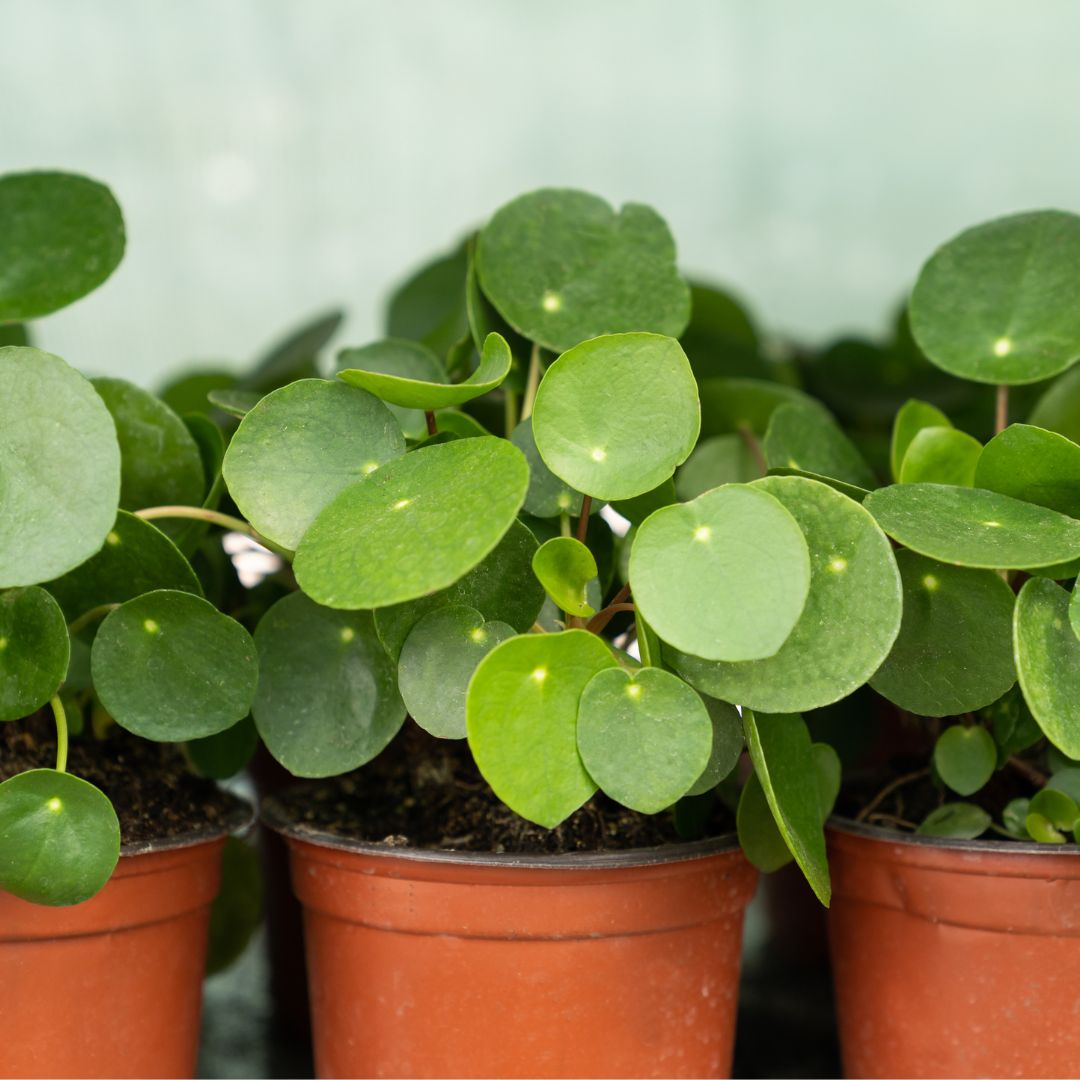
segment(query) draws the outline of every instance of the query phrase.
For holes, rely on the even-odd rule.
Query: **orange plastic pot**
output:
[[[728,1075],[732,1052],[744,909],[753,893],[757,875],[731,838],[628,853],[528,857],[396,849],[358,843],[291,826],[273,799],[264,809],[264,818],[289,837],[294,887],[304,908],[316,1072],[319,1077],[711,1077]]]
[[[223,835],[208,839],[125,847],[112,878],[96,896],[72,907],[39,906],[0,891],[0,1077],[192,1077],[196,1067],[210,906],[219,889]]]
[[[829,932],[845,1075],[858,1077],[1076,1077],[1080,1062],[1080,851],[1026,843],[936,840],[835,821],[829,827],[829,854],[833,885]]]

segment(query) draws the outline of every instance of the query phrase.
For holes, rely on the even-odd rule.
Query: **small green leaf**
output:
[[[92,646],[91,666],[94,685],[103,706],[121,726],[141,737],[161,741],[184,741],[215,734],[235,725],[249,712],[259,676],[254,643],[245,628],[198,596],[174,590],[157,590],[128,601],[104,618]]]
[[[991,825],[991,816],[975,804],[961,802],[953,802],[944,804],[928,814],[916,830],[917,834],[941,838],[964,839],[975,839],[982,835]]]
[[[386,325],[388,337],[420,341],[440,356],[445,354],[466,330],[464,287],[467,261],[467,245],[462,243],[454,251],[430,261],[414,272],[393,291],[387,304]]]
[[[0,176],[0,235],[3,239],[3,269],[0,275],[0,323],[26,320],[49,314],[85,296],[104,282],[120,262],[125,248],[124,224],[119,206],[107,187],[81,175],[57,172],[31,172]]]
[[[1013,592],[1002,578],[991,570],[956,567],[902,549],[894,553],[903,583],[903,612],[900,632],[891,651],[869,682],[876,691],[901,708],[920,716],[953,716],[983,708],[998,700],[1016,681],[1012,644]]]
[[[672,476],[676,467],[687,459],[697,440],[701,420],[697,389],[687,358],[676,340],[655,334],[629,333],[593,338],[566,351],[547,369],[536,396],[532,420],[536,446],[549,469],[574,489],[604,500],[630,499],[654,488]]]
[[[57,357],[29,347],[0,347],[0,459],[4,468],[0,499],[0,588],[46,582],[81,564],[100,548],[115,519],[120,489],[120,452],[112,417],[90,383]]]
[[[1066,842],[1066,837],[1043,815],[1029,811],[1025,819],[1025,827],[1030,837],[1040,843],[1057,844],[1062,844]]]
[[[777,826],[760,780],[755,773],[751,773],[741,791],[736,813],[736,825],[739,842],[745,856],[756,868],[765,873],[771,873],[792,861],[793,855]]]
[[[295,550],[314,519],[342,490],[405,452],[405,443],[396,419],[382,403],[366,392],[325,380],[303,379],[273,391],[245,416],[231,441],[223,463],[223,476],[239,509],[260,533],[289,550]]]
[[[675,487],[679,501],[687,502],[712,489],[730,483],[747,483],[762,476],[762,470],[743,437],[736,434],[714,436],[700,441],[688,459],[679,469],[675,478]]]
[[[56,602],[43,588],[32,586],[0,592],[0,721],[15,720],[29,715],[42,706],[57,692],[66,675],[70,657],[70,643],[64,616]]]
[[[587,586],[597,575],[597,566],[591,551],[583,544],[571,537],[560,537],[547,541],[537,551],[532,560],[533,570],[537,578],[560,609],[571,615],[588,617],[596,612],[587,599]]]
[[[429,612],[413,626],[402,648],[398,666],[399,689],[406,708],[415,721],[431,734],[441,738],[460,739],[466,736],[466,694],[471,677],[481,660],[498,645],[515,635],[514,627],[499,621],[487,622],[478,610],[464,605],[450,604]]]
[[[820,412],[823,417],[831,416],[820,402],[794,387],[772,381],[747,378],[706,378],[699,383],[702,416],[701,433],[703,439],[719,435],[730,434],[746,429],[759,436],[765,435],[773,412],[784,404],[795,403]]]
[[[211,391],[226,389],[235,386],[237,379],[223,363],[220,368],[214,367],[187,369],[174,374],[163,383],[157,392],[160,399],[176,413],[182,416],[199,413],[210,414],[208,395]]]
[[[790,634],[804,607],[810,583],[810,562],[805,539],[794,517],[769,492],[742,485],[726,485],[689,502],[657,510],[637,529],[630,558],[630,576],[635,603],[649,624],[664,641],[686,653],[710,659],[751,660],[774,655]]]
[[[785,404],[776,409],[772,416],[764,439],[763,448],[769,468],[783,468],[796,469],[868,489],[876,487],[876,478],[859,451],[833,420],[818,409],[795,404]]]
[[[213,735],[187,742],[186,749],[192,764],[200,775],[219,780],[225,780],[239,773],[251,759],[258,747],[258,735],[253,721],[250,716],[246,716],[233,726]]]
[[[437,412],[437,424],[439,432],[452,434],[464,438],[488,436],[492,433],[472,416],[466,413],[451,409]]]
[[[574,630],[556,633],[522,635],[504,642],[483,659],[473,676],[466,698],[468,741],[478,767],[498,797],[520,816],[552,829],[583,804],[598,787],[582,764],[577,747],[577,705],[585,687],[597,672],[617,665],[605,642],[584,630]]]
[[[1009,801],[1002,812],[1002,819],[1005,830],[1011,835],[1019,839],[1028,839],[1025,822],[1029,809],[1030,800],[1026,798],[1016,798]]]
[[[997,435],[983,449],[975,474],[975,483],[979,487],[1043,506],[1072,517],[1080,516],[1080,446],[1058,434],[1025,424],[1013,424]]]
[[[1080,355],[1080,280],[1075,272],[1080,259],[1080,216],[1058,211],[1038,211],[1001,218],[965,231],[940,248],[922,268],[910,301],[911,329],[920,348],[935,365],[958,377],[986,383],[1021,384],[1040,381],[1067,369]]]
[[[1075,802],[1080,803],[1080,767],[1068,766],[1054,770],[1053,774],[1047,782],[1047,788],[1060,791],[1066,794]]]
[[[1080,556],[1080,522],[1050,510],[989,491],[936,484],[899,484],[873,491],[864,504],[889,536],[920,554],[959,565],[995,569],[1029,569],[1063,562]]]
[[[933,757],[934,766],[942,781],[955,792],[963,796],[971,795],[983,787],[993,775],[997,762],[997,746],[988,731],[982,726],[953,725],[945,729],[935,742]]]
[[[107,883],[118,861],[120,842],[119,822],[110,801],[98,788],[69,774],[49,769],[36,769],[16,775],[0,784],[0,888],[30,902],[49,905],[72,905],[90,898]]]
[[[221,388],[211,389],[206,396],[209,403],[229,415],[238,418],[243,418],[262,400],[263,394],[258,391],[233,386]]]
[[[911,444],[918,432],[927,427],[952,427],[951,423],[946,415],[934,405],[911,398],[898,411],[893,423],[890,450],[890,468],[893,479],[899,483],[902,463]]]
[[[1055,827],[1064,831],[1071,831],[1080,821],[1080,808],[1075,801],[1062,791],[1047,787],[1038,792],[1030,801],[1029,813],[1039,814]]]
[[[581,512],[582,494],[577,492],[548,469],[536,447],[532,432],[532,417],[522,421],[511,434],[511,440],[526,456],[530,473],[529,485],[524,504],[526,513],[542,518],[555,517],[565,514],[576,516]]]
[[[201,505],[204,509],[217,510],[225,490],[225,484],[220,472],[226,449],[225,439],[221,427],[201,413],[187,413],[182,418],[198,447],[203,467],[206,486]],[[185,556],[190,557],[197,549],[209,530],[211,524],[203,519],[173,520],[170,533],[177,547]]]
[[[581,759],[592,778],[609,797],[643,814],[654,814],[670,806],[689,791],[708,766],[713,735],[709,713],[698,694],[675,675],[654,666],[631,673],[617,667],[598,672],[583,689],[578,707],[577,744]]]
[[[689,796],[699,795],[712,789],[731,773],[737,764],[744,745],[744,740],[741,717],[735,707],[704,695],[703,699],[711,721],[713,734],[709,761],[698,778],[685,794]],[[646,648],[644,641],[650,637],[656,644],[648,648],[659,650],[659,644],[645,623],[639,622],[638,627],[642,661],[656,665],[656,661],[646,661]]]
[[[1080,368],[1073,367],[1055,379],[1046,389],[1033,408],[1028,418],[1028,424],[1052,431],[1064,436],[1074,442],[1080,441]]]
[[[388,744],[405,720],[405,709],[398,691],[395,666],[379,643],[369,611],[337,611],[317,605],[301,593],[292,593],[277,602],[263,617],[255,631],[261,673],[253,710],[256,726],[270,753],[295,776],[322,777],[344,773],[370,761]]]
[[[983,449],[981,444],[971,436],[952,427],[932,426],[920,429],[911,441],[902,461],[899,477],[900,483],[907,484],[923,482],[971,487],[974,483],[976,467]]]
[[[341,310],[331,310],[319,314],[292,330],[267,351],[241,383],[244,388],[263,393],[295,380],[317,375],[317,355],[335,335],[345,315]]]
[[[544,189],[521,196],[500,209],[479,235],[476,256],[480,285],[499,312],[518,332],[557,353],[598,335],[642,330],[677,336],[686,328],[690,312],[690,291],[675,269],[675,245],[663,219],[649,207],[629,202],[617,213],[602,199],[578,190]]]
[[[258,848],[235,837],[226,837],[222,853],[220,888],[211,906],[206,975],[212,975],[228,968],[244,951],[262,922],[264,879]]]
[[[317,602],[330,607],[350,609],[381,607],[414,599],[451,585],[487,557],[513,523],[528,486],[528,466],[522,453],[505,440],[486,437],[461,440],[421,449],[389,462],[363,479],[345,488],[322,510],[298,547],[293,567],[301,588]]]

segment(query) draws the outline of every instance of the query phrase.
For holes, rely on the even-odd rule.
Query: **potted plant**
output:
[[[930,361],[953,376],[997,387],[996,432],[984,445],[927,402],[911,400],[896,414],[891,443],[892,485],[858,495],[895,544],[904,593],[901,633],[870,685],[892,705],[904,748],[888,774],[855,778],[843,801],[848,815],[830,828],[830,862],[835,885],[830,931],[845,1071],[858,1076],[1072,1076],[1080,1059],[1080,1029],[1070,1020],[1080,976],[1080,638],[1074,582],[1080,561],[1080,446],[1062,434],[1076,409],[1074,361],[1080,357],[1080,217],[1048,211],[1011,216],[966,231],[939,249],[922,268],[908,309],[914,339]],[[1010,389],[1055,377],[1026,423],[1010,423]]]
[[[194,1069],[208,924],[225,836],[248,816],[244,806],[189,770],[175,742],[212,772],[254,736],[243,730],[257,680],[256,652],[247,630],[203,597],[207,589],[187,556],[198,549],[205,522],[179,521],[156,528],[140,510],[161,503],[189,515],[214,515],[223,442],[217,428],[203,416],[181,418],[158,399],[119,379],[87,380],[59,358],[29,345],[25,323],[81,298],[105,280],[123,256],[124,228],[119,208],[105,186],[63,172],[0,176],[0,560],[0,1011],[5,1016],[4,1068],[13,1075],[191,1075]]]

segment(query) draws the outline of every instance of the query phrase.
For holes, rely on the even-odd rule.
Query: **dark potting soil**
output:
[[[406,730],[373,762],[352,773],[334,779],[289,788],[277,799],[298,827],[394,847],[521,854],[551,854],[630,850],[686,841],[676,830],[670,812],[647,816],[625,808],[598,793],[555,829],[549,830],[522,819],[500,801],[478,771],[464,742],[436,739],[409,722]],[[734,816],[716,799],[702,836],[718,836],[734,831]]]
[[[66,771],[99,787],[111,800],[119,819],[122,843],[126,845],[204,833],[217,833],[236,826],[245,813],[242,801],[221,789],[212,781],[193,775],[178,747],[142,739],[114,727],[104,739],[97,739],[88,733],[70,740]],[[38,716],[0,725],[0,782],[27,769],[55,767],[56,734],[51,717]]]

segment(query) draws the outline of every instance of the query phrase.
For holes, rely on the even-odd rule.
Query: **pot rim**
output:
[[[1070,845],[1042,844],[1032,841],[1020,841],[946,838],[907,833],[834,815],[826,823],[827,829],[841,833],[874,840],[885,843],[898,843],[913,847],[932,848],[969,852],[1033,856],[1059,857],[1066,855],[1080,856],[1080,846],[1072,845],[1073,851],[1068,850]]]
[[[188,848],[215,841],[229,835],[246,831],[256,820],[256,809],[250,801],[230,792],[237,801],[234,808],[213,825],[208,825],[171,836],[131,842],[122,844],[120,851],[121,858]]]
[[[262,799],[259,817],[263,824],[287,838],[342,852],[425,863],[446,863],[503,868],[581,870],[613,869],[674,863],[741,850],[735,832],[699,841],[678,842],[655,847],[616,851],[570,852],[559,854],[535,854],[483,852],[419,848],[410,846],[395,847],[375,842],[352,839],[324,830],[296,824],[275,795]]]

